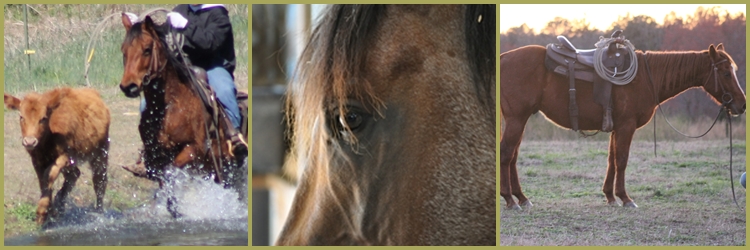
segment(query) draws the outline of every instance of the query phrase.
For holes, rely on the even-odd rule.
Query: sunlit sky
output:
[[[746,13],[746,4],[710,5],[688,4],[637,4],[621,5],[603,4],[599,5],[595,4],[563,4],[559,5],[551,4],[500,4],[500,29],[501,33],[505,33],[508,29],[519,26],[525,23],[536,32],[538,32],[557,16],[570,20],[585,18],[590,24],[592,28],[606,31],[614,21],[618,20],[618,16],[626,16],[629,12],[632,16],[643,15],[651,16],[660,24],[662,24],[666,15],[673,11],[680,17],[683,17],[694,14],[696,9],[700,6],[708,7],[719,6],[723,10],[728,10],[730,14],[742,13]]]

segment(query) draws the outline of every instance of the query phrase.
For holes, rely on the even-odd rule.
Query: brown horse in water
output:
[[[495,5],[414,5],[337,5],[329,8],[321,18],[301,56],[296,77],[289,88],[287,114],[292,126],[293,146],[285,166],[303,169],[292,208],[277,245],[496,245],[495,96]]]
[[[163,189],[166,180],[165,173],[168,167],[185,168],[193,174],[207,174],[218,183],[222,181],[225,186],[237,186],[239,181],[246,177],[241,169],[242,165],[232,154],[222,129],[228,126],[226,120],[221,118],[216,126],[218,137],[212,132],[208,132],[206,127],[212,118],[198,94],[198,90],[195,84],[190,84],[190,69],[173,54],[169,53],[165,38],[168,32],[169,24],[156,25],[148,15],[143,22],[132,23],[126,14],[122,14],[122,21],[126,31],[126,36],[121,48],[123,54],[124,72],[120,87],[126,97],[135,98],[142,92],[147,103],[146,108],[142,113],[138,129],[144,145],[143,160],[145,168],[141,174],[150,179],[158,181]],[[174,217],[179,217],[174,197],[168,197],[168,209]],[[127,169],[138,175],[138,171]]]
[[[739,115],[745,112],[746,98],[736,76],[737,67],[731,57],[724,51],[723,44],[709,46],[708,50],[676,52],[637,52],[638,64],[637,74],[631,83],[621,86],[612,86],[612,100],[614,128],[610,138],[607,172],[602,189],[609,205],[618,205],[615,196],[619,197],[625,207],[638,207],[627,193],[625,187],[625,174],[631,141],[635,130],[647,124],[653,116],[658,103],[664,102],[690,88],[702,88],[717,102],[722,103],[732,115]],[[505,122],[505,130],[501,140],[501,195],[506,201],[506,207],[512,209],[521,209],[521,206],[532,207],[531,203],[521,190],[516,164],[521,140],[526,122],[532,114],[541,111],[548,120],[564,128],[570,128],[571,124],[568,112],[568,78],[549,71],[544,64],[546,49],[541,46],[525,46],[500,55],[501,112]],[[580,82],[576,85],[579,110],[579,125],[581,130],[599,130],[602,126],[602,107],[594,102],[592,95],[592,84]],[[515,202],[512,196],[516,196],[520,205]],[[649,70],[653,77],[649,76]]]

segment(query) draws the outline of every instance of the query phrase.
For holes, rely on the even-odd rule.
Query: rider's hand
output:
[[[175,12],[171,12],[167,14],[167,18],[171,24],[173,28],[181,29],[185,28],[188,22],[188,20],[179,13]]]
[[[124,12],[124,14],[126,14],[130,20],[131,24],[137,23],[139,21],[139,17],[136,14],[128,12]]]

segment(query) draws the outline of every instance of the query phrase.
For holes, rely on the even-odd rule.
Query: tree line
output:
[[[746,57],[746,33],[745,28],[746,18],[744,13],[738,14],[732,14],[714,7],[708,8],[699,7],[693,14],[685,17],[679,17],[673,12],[665,16],[663,24],[658,24],[654,17],[642,15],[634,15],[619,16],[617,20],[610,25],[610,29],[603,31],[592,27],[590,23],[584,19],[569,20],[561,17],[556,17],[548,22],[547,26],[538,31],[533,30],[524,24],[501,32],[500,37],[500,45],[501,53],[527,45],[544,45],[557,42],[556,36],[565,34],[576,47],[585,49],[594,48],[594,44],[599,40],[600,36],[607,37],[615,30],[624,30],[623,34],[638,50],[649,51],[705,50],[711,44],[723,43],[726,51],[730,54],[738,67],[737,76],[743,89],[746,89]],[[709,117],[715,115],[717,105],[702,91],[694,89],[686,92],[664,105],[665,110],[672,114],[682,114],[694,120],[702,114]]]

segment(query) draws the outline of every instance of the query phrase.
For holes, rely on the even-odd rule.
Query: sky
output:
[[[592,28],[603,30],[609,29],[610,25],[618,19],[618,16],[624,16],[628,13],[634,16],[639,15],[646,15],[654,17],[658,24],[662,24],[665,16],[669,13],[673,11],[679,16],[684,17],[688,15],[693,15],[696,9],[700,6],[708,7],[719,6],[733,14],[740,13],[746,13],[746,4],[712,5],[686,4],[681,5],[677,4],[651,4],[607,5],[585,4],[563,4],[559,5],[549,4],[500,4],[500,29],[501,33],[505,33],[509,28],[517,27],[525,23],[536,32],[538,32],[557,16],[565,18],[569,20],[585,18],[590,23]]]

